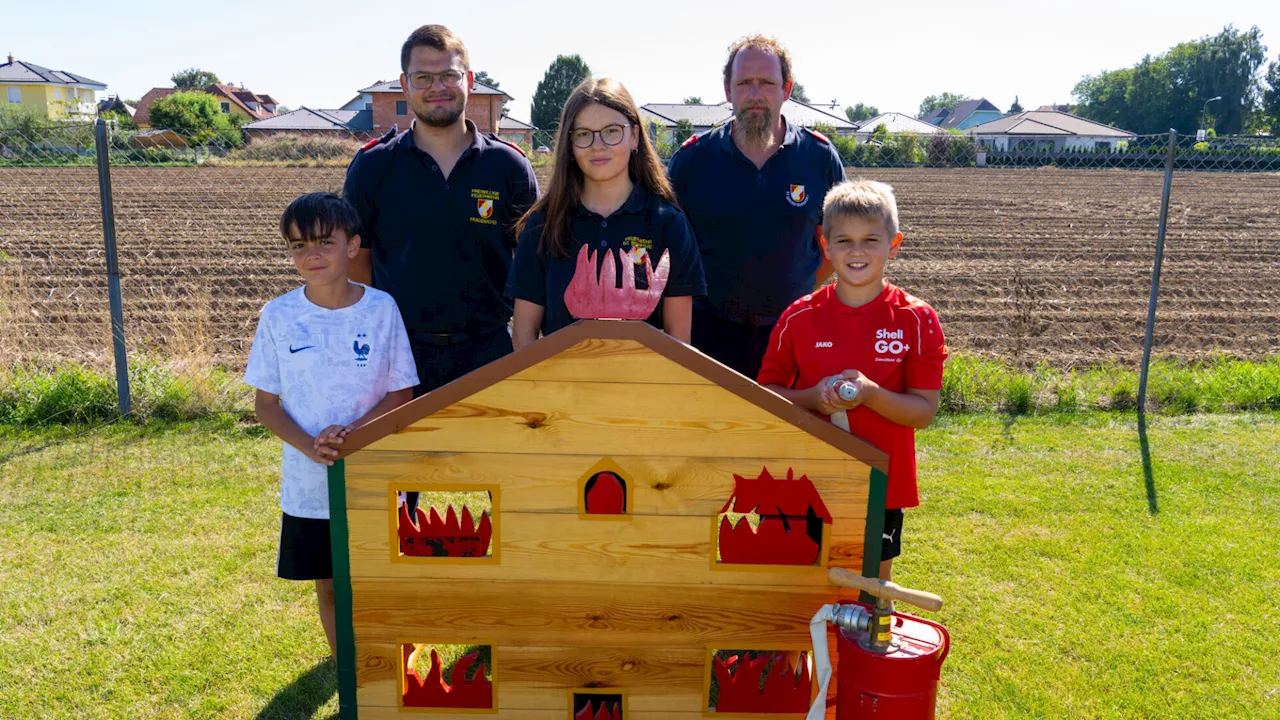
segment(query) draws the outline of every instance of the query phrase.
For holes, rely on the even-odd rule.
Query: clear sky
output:
[[[915,112],[923,96],[948,91],[985,97],[1005,110],[1018,95],[1023,107],[1069,102],[1071,89],[1084,74],[1132,65],[1145,54],[1162,52],[1173,44],[1220,31],[1226,25],[1261,28],[1271,61],[1280,55],[1280,2],[1269,0],[1152,3],[1129,0],[1078,0],[1068,3],[915,0],[906,2],[802,3],[732,0],[714,3],[665,0],[618,2],[581,0],[381,3],[323,0],[275,2],[240,0],[107,3],[76,0],[0,0],[0,50],[37,64],[84,75],[109,85],[108,91],[135,100],[153,86],[168,86],[173,71],[192,66],[213,71],[223,79],[272,96],[288,107],[338,108],[364,86],[398,75],[399,45],[420,24],[443,23],[457,32],[468,46],[474,70],[487,70],[514,99],[511,115],[527,121],[532,93],[556,54],[581,54],[595,74],[617,77],[640,103],[677,102],[693,94],[710,103],[724,100],[720,74],[728,44],[745,33],[760,32],[777,37],[792,51],[795,75],[815,102],[869,103],[884,111]]]

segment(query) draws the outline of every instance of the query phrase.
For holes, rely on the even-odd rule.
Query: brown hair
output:
[[[585,177],[574,158],[570,134],[573,121],[582,109],[593,103],[615,110],[626,117],[638,139],[637,150],[631,154],[628,173],[632,182],[672,205],[677,204],[674,192],[640,118],[638,109],[632,97],[623,85],[614,79],[587,77],[572,91],[563,108],[557,132],[551,178],[546,191],[517,223],[517,236],[523,232],[533,213],[541,212],[545,219],[538,246],[539,251],[555,257],[570,257],[572,253],[572,217],[580,201]]]
[[[402,46],[401,55],[401,62],[402,72],[407,72],[410,59],[413,48],[421,46],[429,47],[435,50],[457,54],[461,60],[465,69],[470,70],[469,56],[465,46],[459,37],[446,27],[442,25],[424,25],[413,31]]]
[[[885,183],[860,179],[855,181],[845,181],[832,188],[825,197],[823,204],[823,235],[829,238],[832,219],[839,217],[853,217],[881,219],[890,240],[899,233],[899,224],[897,204],[893,188]]]
[[[792,81],[791,68],[791,59],[788,51],[776,39],[757,34],[742,37],[730,46],[727,60],[723,71],[725,88],[729,87],[731,83],[733,64],[738,52],[745,49],[753,49],[776,55],[779,59],[782,77],[784,84]]]

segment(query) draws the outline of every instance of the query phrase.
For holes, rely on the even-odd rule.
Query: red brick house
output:
[[[216,98],[223,113],[239,115],[248,123],[274,117],[277,113],[277,103],[270,95],[260,94],[230,85],[218,83],[210,85],[202,90]],[[152,88],[139,100],[134,117],[134,122],[139,128],[146,129],[151,128],[150,109],[156,100],[179,91],[174,88]]]
[[[390,81],[381,81],[358,91],[358,95],[339,109],[346,110],[370,110],[372,118],[372,132],[376,135],[384,133],[394,125],[401,130],[406,129],[413,117],[403,93],[398,79]],[[500,133],[499,125],[505,103],[514,99],[501,90],[477,81],[468,101],[465,114],[482,133]]]

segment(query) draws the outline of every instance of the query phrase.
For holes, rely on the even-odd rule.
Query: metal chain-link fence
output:
[[[1094,138],[1039,136],[976,137],[962,133],[892,134],[872,127],[851,135],[830,134],[850,176],[886,181],[896,188],[906,242],[889,278],[936,307],[958,359],[950,365],[949,407],[1034,406],[1133,406],[1140,366],[1171,135]],[[247,397],[238,382],[261,305],[299,283],[277,231],[278,216],[291,199],[308,191],[338,191],[359,139],[288,134],[237,142],[224,138],[196,147],[172,132],[107,129],[107,153],[130,370],[140,383],[159,373],[187,387],[198,403],[243,407]],[[1176,137],[1157,322],[1154,329],[1152,391],[1162,405],[1181,391],[1161,385],[1173,363],[1223,363],[1233,359],[1263,361],[1280,352],[1280,142],[1256,138]],[[112,358],[103,214],[92,124],[67,124],[49,128],[0,128],[0,317],[9,331],[0,358],[8,366],[70,361],[105,367]],[[1219,389],[1225,405],[1238,389]],[[538,169],[544,187],[549,166]]]

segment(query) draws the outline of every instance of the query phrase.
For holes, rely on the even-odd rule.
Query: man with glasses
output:
[[[781,114],[782,104],[790,95],[793,81],[789,53],[775,40],[757,35],[743,38],[731,46],[723,74],[726,99],[732,103],[734,116],[729,123],[689,139],[671,159],[668,172],[681,206],[692,225],[701,250],[709,295],[694,302],[692,345],[732,368],[755,380],[776,318],[795,300],[811,292],[827,274],[819,239],[823,201],[828,190],[844,180],[843,166],[832,144],[820,134],[792,125]]]
[[[347,173],[343,194],[356,207],[362,222],[362,249],[352,265],[351,278],[390,293],[399,305],[411,342],[421,384],[415,388],[415,395],[423,394],[508,353],[512,348],[507,326],[513,310],[502,294],[515,247],[514,224],[536,199],[537,185],[530,162],[518,148],[479,131],[463,114],[474,82],[466,49],[460,39],[443,25],[426,25],[415,30],[402,46],[400,84],[415,118],[410,128],[396,136],[368,144],[357,154]]]
[[[515,223],[537,198],[537,184],[531,165],[522,151],[491,134],[484,135],[463,114],[475,81],[464,44],[454,33],[442,25],[426,25],[415,30],[402,45],[400,85],[415,118],[408,130],[368,143],[356,156],[348,170],[342,195],[355,206],[361,221],[361,250],[350,266],[350,278],[390,293],[398,304],[408,333],[420,383],[413,392],[418,397],[512,351],[508,325],[513,310],[503,293],[515,246]]]

